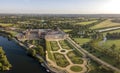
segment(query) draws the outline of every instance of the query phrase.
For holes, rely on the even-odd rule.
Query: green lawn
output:
[[[0,23],[0,26],[5,27],[9,27],[14,25],[12,24],[8,24]]]
[[[75,42],[80,43],[78,44],[83,45],[85,43],[90,41],[92,39],[86,38],[73,38]]]
[[[108,20],[102,22],[90,28],[93,29],[98,29],[103,28],[116,26],[120,26],[120,23],[115,23],[110,20],[112,19],[108,19]]]
[[[112,65],[118,65],[116,67],[120,68],[120,65],[115,62],[117,62],[115,58],[115,57],[110,56],[103,53],[95,49],[92,49],[92,50],[88,48],[86,50],[88,51],[102,60],[103,60],[108,63]],[[99,45],[99,44],[101,45],[99,46],[102,47],[98,49],[101,50],[99,49],[103,50],[101,49],[107,49],[109,52],[111,48],[110,48],[114,43],[116,46],[115,51],[118,52],[120,52],[120,40],[108,40],[104,43],[102,43],[102,45],[99,43],[97,43],[95,43]],[[94,50],[94,51],[93,52],[93,50]]]
[[[52,41],[51,43],[50,41],[52,51],[56,51],[60,49],[56,41]]]
[[[76,23],[76,25],[87,25],[97,22],[99,20],[94,20],[92,21],[88,21]]]
[[[79,72],[82,71],[82,67],[78,66],[72,66],[70,69],[75,72]]]
[[[63,30],[65,33],[70,32],[73,30],[71,29],[65,29]]]
[[[7,32],[12,34],[14,36],[18,34],[16,31],[7,31]]]
[[[106,42],[102,44],[102,47],[109,48],[114,44],[116,45],[116,49],[114,50],[118,51],[120,48],[120,40],[107,40]]]
[[[120,32],[120,29],[116,29],[118,30],[106,31],[108,32],[103,32],[103,34],[109,33],[113,33]]]
[[[68,51],[67,55],[72,62],[72,63],[77,64],[83,64],[83,61],[77,53],[73,51],[69,52]]]
[[[67,60],[63,54],[58,53],[54,53],[55,60],[57,65],[61,67],[65,67],[69,65],[70,64]]]
[[[59,41],[60,44],[63,49],[67,49],[68,50],[72,49],[72,46],[68,44],[66,40],[62,40],[64,41]]]

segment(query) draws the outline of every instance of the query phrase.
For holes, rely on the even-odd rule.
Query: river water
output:
[[[37,61],[32,58],[28,56],[27,55],[24,49],[16,43],[15,42],[4,37],[0,36],[0,46],[2,46],[4,51],[5,51],[6,54],[9,61],[12,65],[13,66],[11,70],[10,71],[0,72],[1,73],[47,73],[45,68],[40,65]]]

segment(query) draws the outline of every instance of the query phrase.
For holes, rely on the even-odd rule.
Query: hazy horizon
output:
[[[0,13],[9,13],[13,14],[11,13],[22,14],[120,14],[120,4],[119,6],[120,1],[118,0],[1,0],[0,3]]]

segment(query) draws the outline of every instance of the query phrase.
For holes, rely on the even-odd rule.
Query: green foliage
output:
[[[50,42],[52,51],[56,51],[60,49],[57,43],[58,42],[52,41]]]
[[[120,26],[120,23],[116,23],[111,21],[111,19],[108,19],[104,21],[90,28],[93,29],[101,29],[105,28],[114,27]]]
[[[99,20],[90,20],[92,21],[87,21],[76,23],[76,25],[87,25],[92,24],[98,21]]]
[[[34,48],[36,51],[36,53],[44,57],[45,55],[44,48],[42,46],[38,46]]]
[[[5,70],[9,70],[12,66],[7,59],[7,58],[4,51],[3,52],[2,47],[0,47],[0,70],[4,71]]]
[[[88,66],[92,69],[87,73],[115,73],[111,70],[107,69],[96,62],[92,60],[90,60],[90,65]]]
[[[69,65],[69,63],[63,54],[58,53],[54,53],[55,60],[57,65],[61,67],[65,67]]]
[[[73,51],[69,52],[68,51],[67,55],[71,61],[75,64],[82,64],[83,62],[83,60],[79,57],[81,56],[77,55],[77,53]]]
[[[34,49],[29,49],[28,51],[28,55],[29,54],[34,57],[36,54],[36,50]]]
[[[48,58],[53,61],[55,61],[53,54],[49,51],[52,51],[50,42],[48,41],[46,41],[46,47],[48,55]]]
[[[82,71],[82,67],[78,66],[72,66],[70,69],[75,72],[79,72]]]

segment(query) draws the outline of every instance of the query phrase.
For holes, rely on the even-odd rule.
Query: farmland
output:
[[[93,29],[99,29],[103,28],[114,27],[112,26],[116,27],[114,26],[120,26],[120,23],[115,23],[110,20],[112,19],[108,19],[104,21],[90,28]]]
[[[83,44],[88,42],[92,39],[86,38],[73,38],[75,41],[81,45],[83,45]]]
[[[92,20],[94,21],[88,21],[76,23],[76,25],[87,25],[97,22],[97,20]]]
[[[120,40],[107,40],[103,45],[102,44],[103,48],[110,48],[111,46],[111,45],[115,44],[116,45],[115,50],[118,51],[120,50]]]
[[[14,25],[12,24],[10,24],[0,23],[0,26],[5,27],[9,27]]]

